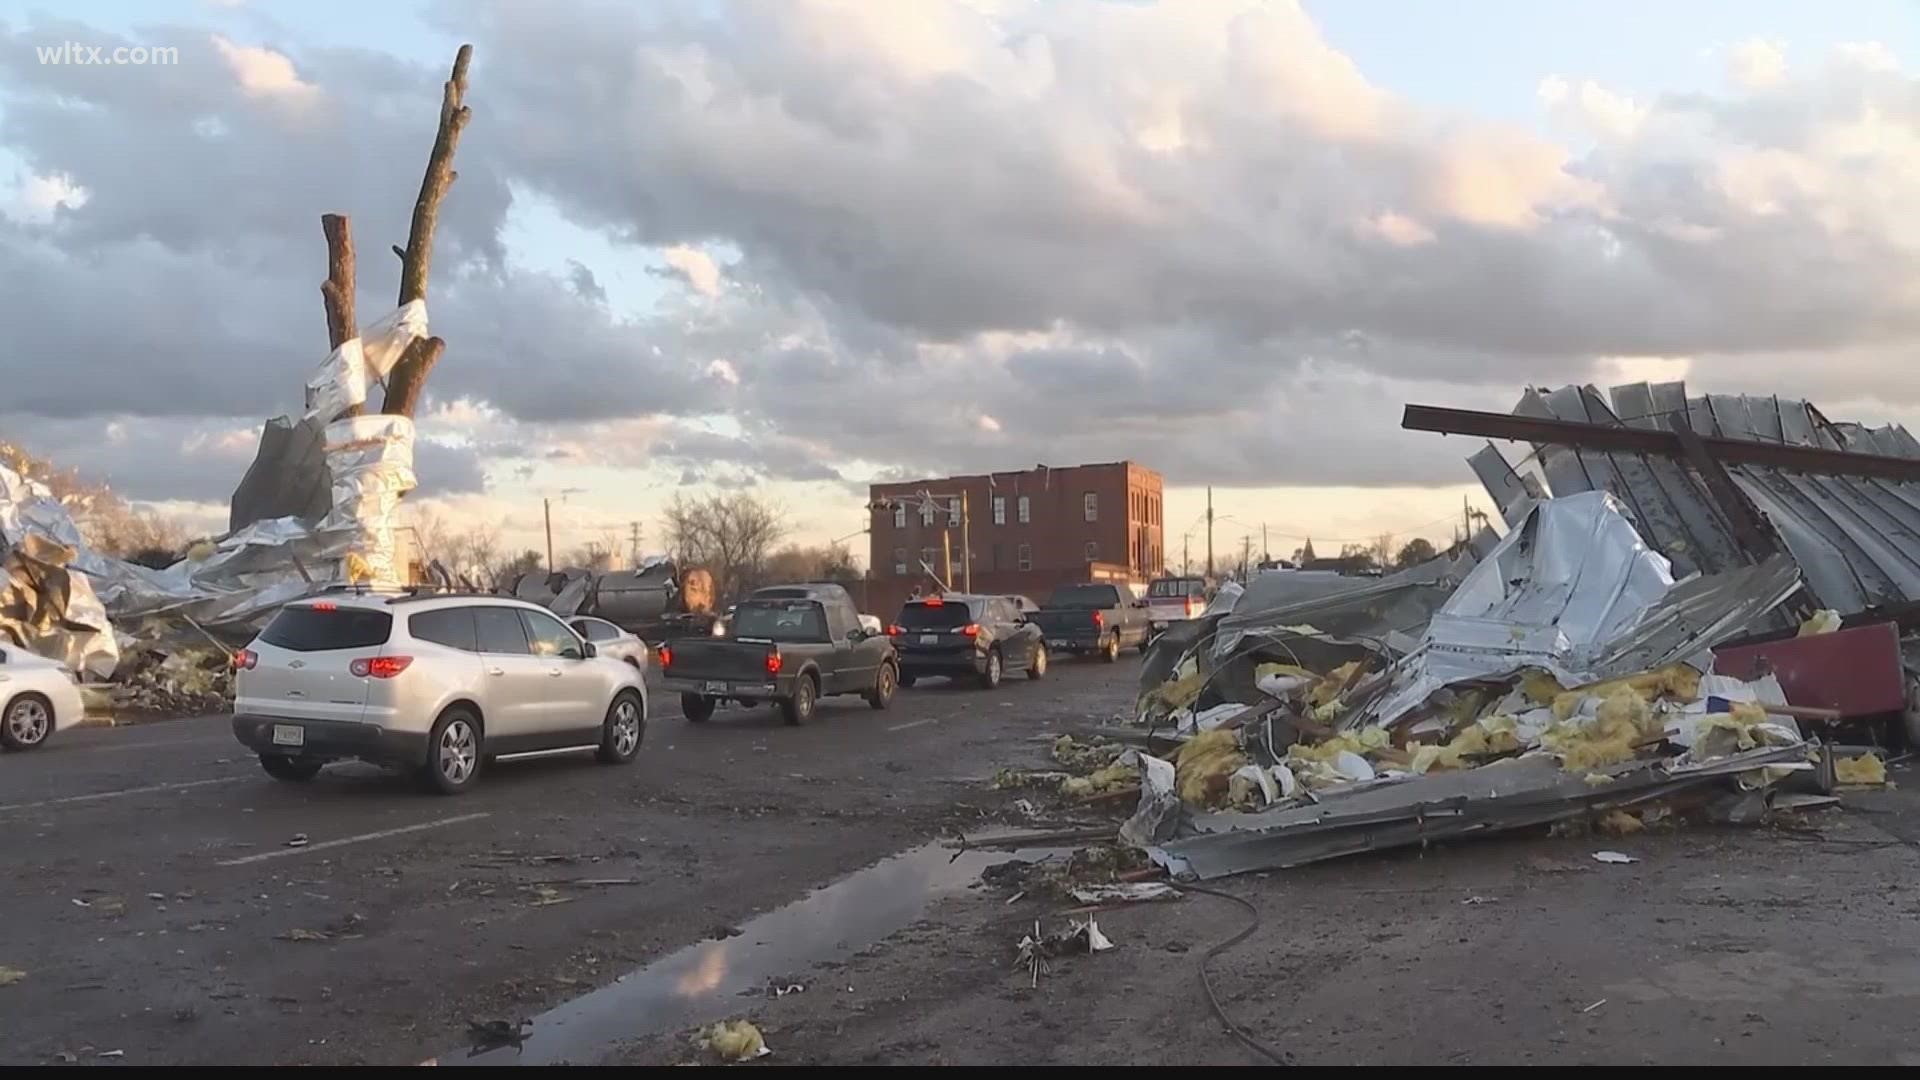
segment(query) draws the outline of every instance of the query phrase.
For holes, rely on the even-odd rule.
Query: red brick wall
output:
[[[1134,582],[1143,583],[1162,570],[1164,562],[1161,477],[1131,461],[980,476],[962,476],[871,486],[870,502],[911,496],[926,490],[938,499],[965,494],[970,528],[974,592],[1027,595],[1040,602],[1056,585],[1089,580],[1087,543],[1095,544],[1094,561],[1123,568]],[[889,619],[917,584],[930,593],[935,583],[917,568],[922,549],[930,549],[935,570],[943,569],[942,536],[951,542],[954,589],[963,588],[962,529],[951,526],[943,505],[928,528],[917,505],[908,507],[904,527],[896,527],[893,510],[876,509],[871,516],[869,612]],[[896,575],[895,549],[906,551],[907,574]],[[1096,521],[1084,520],[1087,494],[1096,499]],[[1031,570],[1019,570],[1020,546],[1029,547]],[[1019,520],[1019,499],[1028,499],[1029,521]],[[994,499],[1002,499],[1003,523],[996,523]]]

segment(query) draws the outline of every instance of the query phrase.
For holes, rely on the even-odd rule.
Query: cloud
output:
[[[712,297],[719,293],[722,272],[712,257],[705,252],[685,245],[674,245],[662,252],[662,258],[668,269],[660,273],[665,276],[684,281],[696,292],[703,296]]]
[[[1920,338],[1920,87],[1883,47],[1855,46],[1790,69],[1779,46],[1751,41],[1727,51],[1732,90],[1630,95],[1570,72],[1538,87],[1543,129],[1431,107],[1393,92],[1328,43],[1297,4],[1196,0],[1150,6],[1086,0],[984,4],[665,0],[638,9],[559,0],[443,9],[477,44],[458,181],[444,206],[430,297],[433,331],[448,340],[422,422],[422,482],[458,491],[574,467],[648,470],[698,483],[839,482],[877,470],[925,473],[1136,456],[1181,484],[1452,485],[1465,477],[1451,448],[1396,428],[1403,400],[1505,409],[1523,384],[1683,371],[1696,388],[1919,403],[1899,367]],[[446,63],[277,39],[272,50],[186,25],[143,28],[141,44],[179,46],[182,64],[101,74],[22,61],[32,43],[116,38],[70,19],[0,27],[0,144],[31,179],[0,219],[0,381],[18,426],[158,497],[224,499],[249,455],[179,450],[188,432],[244,430],[297,404],[299,382],[325,351],[314,285],[325,269],[316,216],[347,211],[360,238],[361,319],[376,318],[398,285],[386,245],[405,237]],[[502,232],[515,191],[532,194],[577,225],[657,258],[670,287],[649,310],[612,310],[592,268],[508,248]]]
[[[218,34],[211,36],[213,45],[236,79],[243,92],[250,96],[300,102],[310,101],[317,93],[316,87],[300,79],[290,58],[269,48],[239,45]]]

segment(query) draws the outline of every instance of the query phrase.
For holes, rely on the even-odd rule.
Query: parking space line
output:
[[[145,786],[23,803],[0,804],[0,812],[105,800],[126,796],[164,791],[183,790],[205,786],[237,782],[251,777],[235,776]]]
[[[278,858],[304,855],[319,851],[433,829],[489,817],[491,812],[472,813],[315,843],[296,848],[284,848],[217,862],[216,867],[231,867],[251,864]]]
[[[937,718],[931,717],[915,721],[889,726],[886,730],[889,732],[897,732],[937,722]]]

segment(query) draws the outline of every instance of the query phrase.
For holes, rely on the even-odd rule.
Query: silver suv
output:
[[[485,762],[592,749],[603,763],[624,764],[637,755],[647,716],[647,696],[640,672],[629,663],[603,656],[548,610],[505,597],[368,592],[336,592],[287,605],[236,658],[235,737],[256,753],[268,774],[290,782],[310,780],[331,760],[358,759],[414,771],[431,790],[454,795],[472,786]]]

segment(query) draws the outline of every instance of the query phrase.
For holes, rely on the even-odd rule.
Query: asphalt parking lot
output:
[[[0,826],[9,872],[0,888],[0,967],[16,973],[0,990],[0,1062],[411,1063],[462,1044],[469,1022],[530,1016],[886,856],[978,820],[969,803],[1014,743],[1115,713],[1130,696],[1136,661],[1059,664],[1045,681],[1012,680],[993,693],[930,680],[880,713],[854,697],[827,700],[814,723],[791,729],[770,709],[725,709],[703,726],[688,725],[671,696],[656,696],[640,758],[630,767],[600,766],[584,755],[498,766],[461,798],[425,796],[408,779],[358,764],[334,765],[309,785],[273,781],[233,739],[224,716],[61,733],[38,752],[0,756]]]

